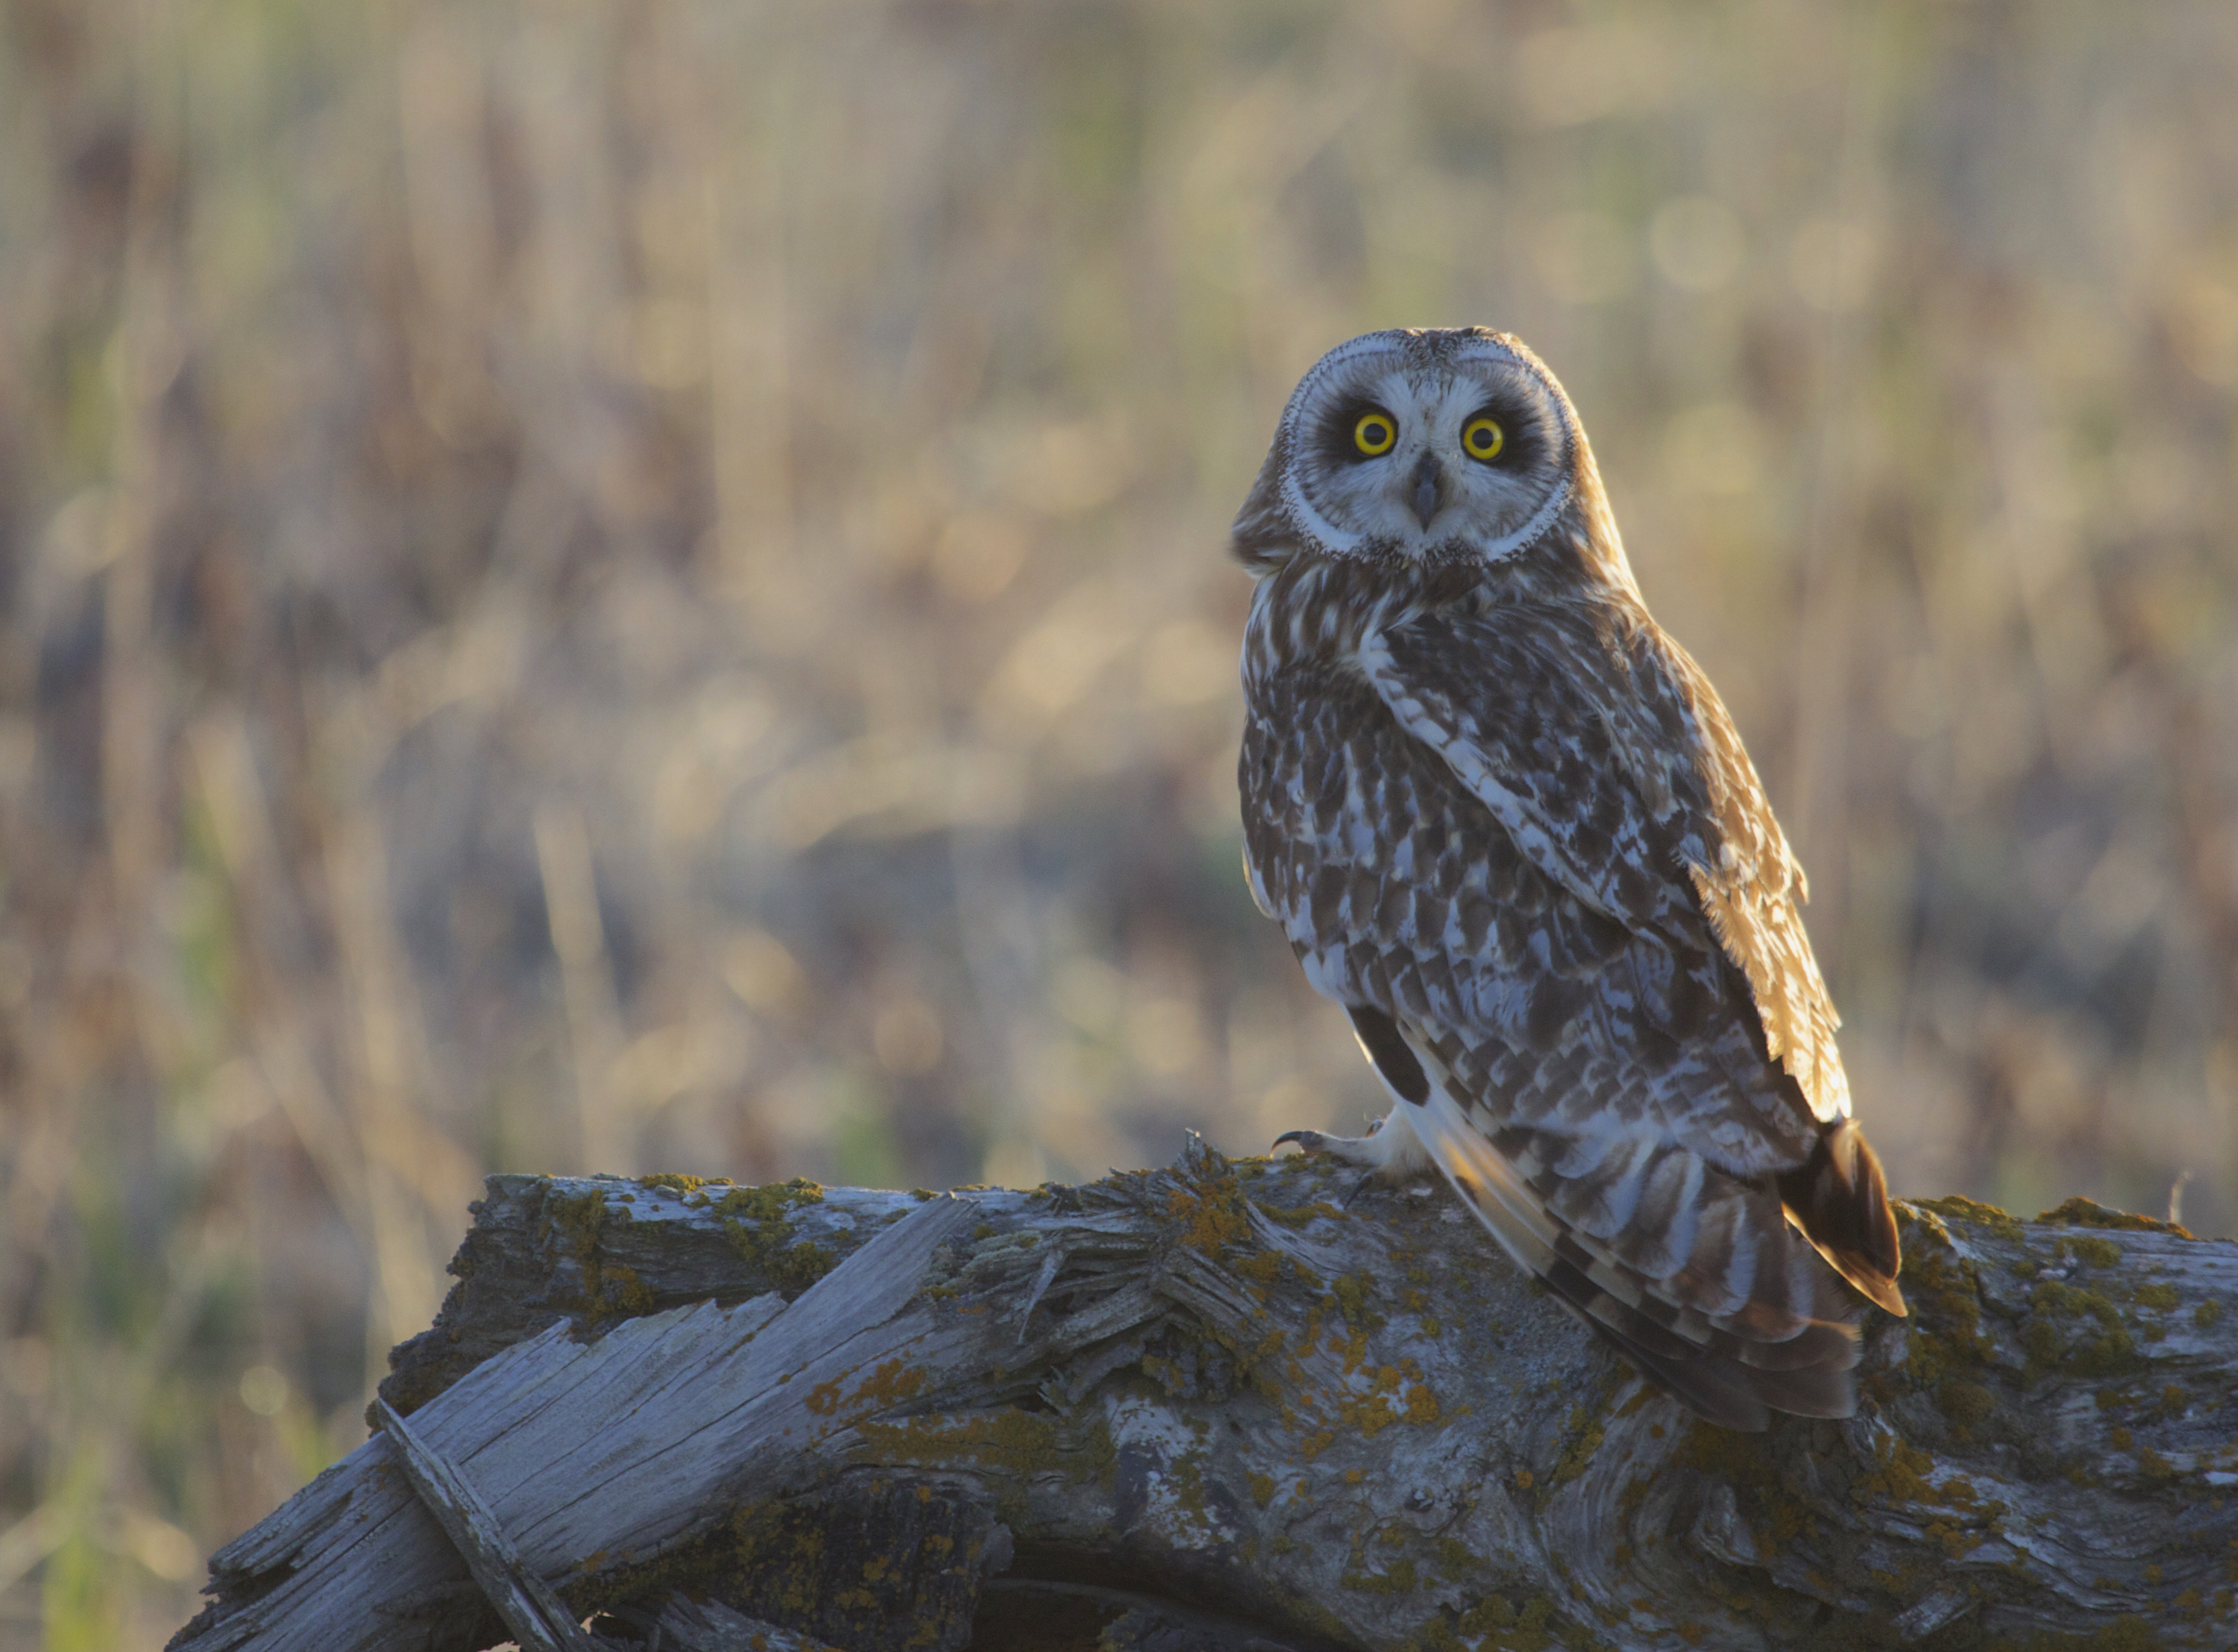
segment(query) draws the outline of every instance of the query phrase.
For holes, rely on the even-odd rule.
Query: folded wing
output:
[[[1674,648],[1578,627],[1493,625],[1462,616],[1370,639],[1357,675],[1287,673],[1259,686],[1244,750],[1248,861],[1261,902],[1282,921],[1315,987],[1354,1011],[1388,1021],[1387,1038],[1361,1037],[1438,1162],[1507,1248],[1645,1369],[1720,1422],[1760,1427],[1766,1406],[1819,1416],[1848,1413],[1856,1314],[1811,1248],[1896,1312],[1896,1249],[1877,1165],[1848,1119],[1831,1014],[1793,909],[1801,882],[1736,739],[1721,756],[1723,711]]]

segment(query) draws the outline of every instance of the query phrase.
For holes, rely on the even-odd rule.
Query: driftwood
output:
[[[1079,1187],[945,1194],[612,1179],[492,1178],[436,1327],[397,1350],[384,1394],[432,1453],[463,1476],[522,1559],[611,1645],[663,1648],[1335,1648],[2233,1647],[2238,1626],[2238,1246],[2076,1201],[2031,1223],[1958,1199],[1899,1206],[1913,1318],[1871,1322],[1857,1417],[1734,1435],[1702,1424],[1644,1383],[1510,1266],[1442,1187],[1351,1192],[1351,1178],[1322,1162],[1225,1160],[1195,1143],[1178,1166]],[[380,1433],[213,1560],[212,1602],[173,1648],[468,1649],[507,1635]]]

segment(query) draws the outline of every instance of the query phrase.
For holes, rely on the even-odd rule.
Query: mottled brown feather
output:
[[[1766,1409],[1839,1417],[1852,1406],[1857,1311],[1826,1265],[1889,1311],[1902,1313],[1896,1236],[1879,1164],[1851,1120],[1831,1005],[1799,919],[1804,882],[1731,720],[1699,669],[1652,620],[1630,579],[1585,439],[1563,400],[1570,472],[1563,508],[1539,538],[1493,561],[1316,554],[1280,493],[1295,453],[1288,421],[1236,526],[1237,552],[1260,578],[1244,653],[1248,718],[1241,760],[1247,863],[1255,899],[1284,925],[1315,988],[1350,1011],[1367,1051],[1438,1162],[1508,1250],[1655,1378],[1728,1426],[1762,1427]]]

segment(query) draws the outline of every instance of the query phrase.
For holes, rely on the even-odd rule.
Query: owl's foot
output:
[[[1296,1143],[1302,1155],[1328,1153],[1345,1163],[1357,1165],[1371,1162],[1364,1154],[1372,1154],[1374,1131],[1367,1137],[1352,1139],[1327,1136],[1314,1130],[1290,1131],[1278,1137],[1273,1146],[1276,1148],[1287,1143]],[[1379,1171],[1372,1168],[1358,1179],[1337,1203],[1340,1210],[1348,1210],[1354,1199],[1378,1179]]]
[[[1343,1162],[1365,1166],[1376,1163],[1374,1153],[1374,1138],[1380,1132],[1380,1120],[1377,1127],[1361,1138],[1343,1138],[1327,1135],[1314,1130],[1296,1130],[1287,1132],[1276,1138],[1273,1146],[1295,1143],[1303,1154],[1331,1153]]]
[[[1405,1103],[1358,1139],[1338,1137],[1311,1130],[1291,1131],[1277,1138],[1275,1146],[1294,1142],[1305,1154],[1328,1153],[1341,1162],[1367,1170],[1375,1180],[1397,1180],[1430,1168],[1432,1161],[1406,1116],[1408,1107]]]
[[[1365,1137],[1338,1138],[1311,1130],[1291,1131],[1276,1139],[1275,1147],[1294,1141],[1304,1154],[1326,1154],[1343,1163],[1365,1171],[1339,1201],[1339,1208],[1348,1210],[1354,1200],[1373,1186],[1400,1182],[1426,1167],[1427,1160],[1412,1129],[1403,1122],[1387,1119],[1377,1122]]]

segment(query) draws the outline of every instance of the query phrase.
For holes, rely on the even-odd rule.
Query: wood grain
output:
[[[680,1585],[762,1622],[849,1649],[995,1645],[993,1623],[1037,1622],[1048,1646],[1167,1604],[1166,1643],[1377,1648],[1454,1645],[1773,1649],[1840,1634],[1842,1646],[2024,1646],[2045,1633],[2179,1648],[2229,1645],[2238,1523],[2238,1248],[2076,1202],[2029,1223],[1957,1199],[1900,1206],[1912,1319],[1871,1318],[1857,1416],[1744,1436],[1709,1428],[1652,1390],[1515,1272],[1441,1186],[1350,1193],[1351,1179],[1303,1160],[1228,1161],[1195,1145],[1178,1165],[1078,1187],[948,1195],[493,1177],[434,1330],[399,1349],[391,1396],[414,1400],[413,1428],[469,1474],[524,1556],[579,1610],[635,1603],[640,1622]],[[173,1647],[459,1648],[503,1634],[376,1437],[215,1558],[212,1604]]]

